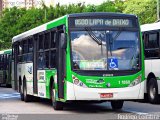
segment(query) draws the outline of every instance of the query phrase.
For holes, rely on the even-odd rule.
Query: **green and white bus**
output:
[[[0,84],[1,86],[5,86],[10,87],[11,85],[11,57],[12,51],[13,50],[10,49],[6,50],[0,51]]]
[[[145,90],[144,90],[147,97],[144,97],[151,103],[155,104],[160,102],[160,69],[159,70],[160,64],[160,22],[158,22],[154,23],[141,25],[141,30],[143,35],[145,56],[145,80],[146,78],[145,85]]]
[[[64,102],[73,101],[110,101],[113,109],[121,109],[123,105],[123,100],[143,99],[144,93],[144,53],[138,19],[135,15],[108,13],[81,13],[77,14],[69,14],[40,26],[16,36],[12,39],[13,47],[13,81],[13,85],[21,94],[21,99],[25,101],[31,101],[33,96],[44,98],[51,99],[53,104],[54,109],[58,110],[63,109]]]

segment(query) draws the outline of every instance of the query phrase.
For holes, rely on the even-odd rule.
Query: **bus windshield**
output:
[[[140,68],[140,63],[139,65],[140,59],[140,44],[138,34],[138,32],[130,31],[110,31],[108,30],[104,31],[100,31],[85,29],[87,30],[81,31],[71,31],[71,38],[72,56],[73,70],[135,70]]]

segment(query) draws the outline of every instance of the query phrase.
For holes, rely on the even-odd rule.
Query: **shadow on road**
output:
[[[110,102],[97,103],[83,102],[69,102],[64,104],[64,110],[62,111],[68,111],[76,113],[84,113],[88,114],[97,113],[103,113],[101,114],[106,113],[124,113],[123,109],[121,110],[116,110],[118,111],[112,110],[112,109],[110,105]],[[39,102],[44,105],[46,105],[52,107],[52,104],[50,100],[44,99],[40,99]]]

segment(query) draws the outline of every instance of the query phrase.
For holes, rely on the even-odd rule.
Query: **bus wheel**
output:
[[[59,101],[56,100],[56,94],[54,86],[54,82],[51,86],[51,97],[52,105],[55,110],[63,110],[63,103]]]
[[[24,101],[24,94],[22,93],[24,93],[23,89],[24,91],[23,86],[24,85],[20,84],[19,89],[20,91],[21,101]]]
[[[112,109],[117,110],[118,110],[122,109],[124,101],[119,100],[117,101],[111,101],[111,103]]]
[[[155,78],[151,78],[148,83],[147,91],[148,95],[148,99],[150,102],[150,103],[154,104],[158,103],[158,98],[159,100],[158,96],[159,98],[158,93],[158,87],[157,82]]]
[[[24,100],[26,102],[32,101],[31,100],[31,96],[29,95],[27,95],[27,86],[26,81],[24,81],[23,88]]]

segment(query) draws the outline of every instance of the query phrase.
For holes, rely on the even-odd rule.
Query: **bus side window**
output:
[[[48,70],[49,66],[49,57],[51,56],[49,56],[50,42],[51,38],[50,40],[51,35],[50,37],[50,32],[49,32],[45,33],[44,47],[45,49],[44,48],[45,54],[45,59],[44,57],[45,62],[44,60],[45,64],[45,68],[47,68]]]
[[[153,58],[157,58],[160,57],[159,46],[159,33],[157,32],[148,32],[150,33],[145,33],[144,39],[145,47],[145,58],[149,58],[149,59]]]
[[[49,68],[49,51],[45,51],[45,56],[44,58],[45,66],[43,67],[48,68]]]
[[[22,50],[23,56],[22,54],[23,58],[23,62],[26,62],[28,57],[27,58],[28,48],[28,42],[29,41],[25,40],[21,43],[23,43],[22,46]]]
[[[44,34],[40,34],[42,35],[39,35],[38,44],[38,69],[43,69],[44,67],[44,63],[45,65],[44,60]]]
[[[40,52],[38,55],[38,67],[39,69],[43,69],[44,65],[44,57],[43,52]]]
[[[149,43],[148,47],[151,48],[158,48],[159,46],[158,34],[156,33],[150,33],[149,36]]]
[[[148,34],[143,33],[145,34],[143,34],[144,46],[146,50],[148,47]]]
[[[50,62],[50,66],[51,68],[55,68],[56,66],[56,50],[52,50],[51,53]]]
[[[22,62],[22,43],[21,41],[18,45],[18,61],[19,63]]]
[[[38,47],[39,51],[43,51],[44,47],[44,34],[40,35],[39,36],[39,46]]]
[[[12,60],[14,60],[14,43],[12,46]]]
[[[31,37],[28,41],[28,47],[29,51],[28,49],[29,53],[32,52],[33,52],[33,39]]]
[[[30,38],[28,41],[28,54],[27,61],[33,61],[33,38]]]
[[[50,32],[46,33],[45,34],[44,46],[45,50],[50,48]]]
[[[0,56],[0,71],[1,69],[1,54]]]
[[[55,68],[56,66],[56,31],[51,31],[51,44],[50,57],[50,68]]]
[[[56,33],[57,32],[53,31],[51,33],[51,48],[55,48],[56,46],[56,41],[55,43],[56,39]]]

